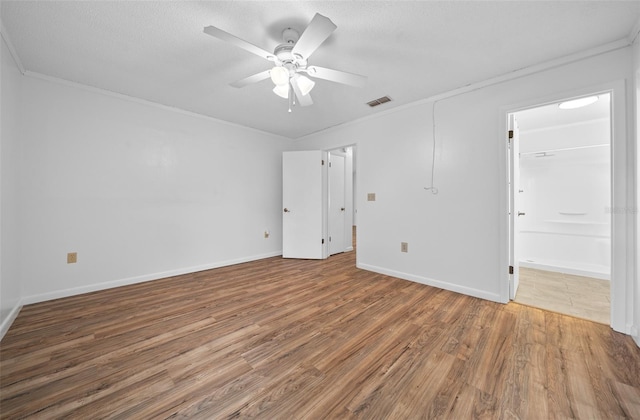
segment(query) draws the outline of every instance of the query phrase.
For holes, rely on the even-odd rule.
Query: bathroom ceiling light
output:
[[[568,101],[562,102],[557,106],[561,109],[574,109],[583,107],[594,103],[598,100],[598,96],[589,96],[591,97],[586,97]]]

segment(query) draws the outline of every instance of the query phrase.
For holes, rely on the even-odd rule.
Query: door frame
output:
[[[354,195],[356,189],[355,180],[352,173],[356,170],[355,165],[355,156],[356,148],[355,144],[328,149],[327,152],[330,157],[332,154],[345,157],[345,172],[344,176],[345,186],[345,205],[347,213],[345,216],[344,241],[345,246],[343,252],[349,252],[354,250],[352,244],[353,238],[354,214],[356,207],[356,201]],[[351,155],[341,150],[349,147],[351,150]],[[350,160],[350,165],[347,164]]]
[[[627,110],[625,80],[619,80],[604,84],[563,92],[502,107],[499,112],[501,134],[498,142],[500,161],[500,233],[500,255],[499,260],[501,276],[500,281],[500,298],[503,303],[509,303],[509,276],[508,272],[510,248],[508,202],[509,198],[508,167],[508,118],[509,114],[574,98],[607,93],[611,95],[610,111],[611,141],[611,274],[611,327],[615,330],[629,335],[633,324],[633,282],[635,246],[634,232],[636,227],[633,213],[621,210],[635,207],[635,195],[632,180],[632,141],[627,124]]]
[[[514,301],[519,284],[519,271],[520,267],[519,260],[518,244],[520,240],[518,232],[519,230],[519,213],[521,209],[521,200],[518,198],[520,193],[520,170],[519,145],[520,141],[519,134],[519,130],[516,117],[514,113],[508,113],[508,151],[509,169],[508,173],[509,195],[509,207],[508,211],[509,217],[509,276],[509,298]],[[510,268],[513,267],[513,272]],[[513,130],[513,136],[511,135]]]
[[[348,157],[346,153],[340,152],[328,151],[328,198],[327,202],[328,212],[328,255],[330,256],[345,252],[347,241],[347,201],[346,196],[347,190],[346,186],[347,182],[346,174]],[[339,224],[340,222],[335,218],[337,207],[340,207],[339,217],[342,221],[341,229],[337,231],[333,223]],[[334,165],[341,160],[341,173],[335,170]],[[339,204],[335,203],[336,195],[334,191],[334,185],[338,192],[342,192],[338,195],[339,199]],[[335,249],[335,244],[340,244],[339,248]]]
[[[357,143],[349,143],[349,144],[333,146],[324,150],[329,154],[333,152],[337,152],[344,155],[346,158],[346,153],[340,151],[344,148],[351,148],[351,174],[345,173],[345,204],[350,216],[346,217],[345,224],[345,252],[355,251],[352,245],[353,236],[353,232],[352,228],[355,221],[355,212],[357,212],[357,205],[358,201],[356,195],[358,190],[357,185],[358,179],[353,177],[353,173],[358,171],[357,147]],[[348,166],[345,158],[345,171],[349,170]]]

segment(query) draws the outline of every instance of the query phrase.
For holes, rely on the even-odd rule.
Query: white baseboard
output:
[[[580,269],[574,268],[555,265],[549,263],[545,263],[528,261],[520,261],[520,267],[532,268],[547,271],[556,272],[599,279],[606,280],[610,280],[610,273],[606,273],[585,269]]]
[[[11,311],[6,319],[2,323],[0,326],[0,339],[1,341],[18,315],[23,306],[23,301],[21,300],[17,302],[17,303]]]
[[[275,251],[277,252],[268,253],[208,264],[178,269],[122,279],[83,286],[61,290],[23,297],[22,304],[31,304],[61,298],[102,290],[149,281],[186,274],[233,265],[282,255],[282,251]]]
[[[390,276],[423,284],[458,293],[483,299],[500,303],[506,303],[501,301],[499,294],[492,293],[481,290],[453,284],[437,280],[411,274],[400,272],[366,264],[357,264],[357,267],[366,270]]]
[[[640,347],[640,333],[639,328],[635,326],[631,326],[630,329],[629,333],[638,347]]]

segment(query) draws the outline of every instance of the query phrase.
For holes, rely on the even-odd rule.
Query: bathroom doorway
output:
[[[520,181],[513,189],[519,201],[517,225],[515,231],[519,266],[519,285],[514,300],[521,303],[610,325],[611,301],[610,294],[611,264],[611,93],[580,97],[578,102],[567,101],[554,103],[513,113],[519,127],[519,159],[514,158],[514,164],[519,165]]]

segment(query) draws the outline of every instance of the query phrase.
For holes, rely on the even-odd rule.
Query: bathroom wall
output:
[[[521,211],[525,213],[520,219],[519,253],[521,266],[606,279],[610,279],[611,265],[611,223],[610,124],[608,118],[557,126],[547,127],[521,132],[520,181]]]

